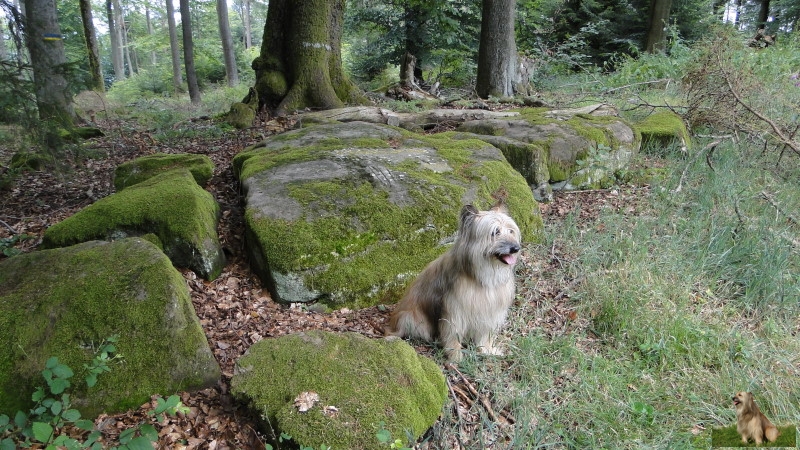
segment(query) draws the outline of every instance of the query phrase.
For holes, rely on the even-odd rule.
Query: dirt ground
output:
[[[228,258],[228,264],[220,277],[209,283],[187,270],[181,270],[191,291],[192,300],[211,347],[224,374],[217,386],[197,392],[179,393],[189,412],[155,423],[147,413],[153,408],[152,402],[122,414],[100,416],[94,424],[103,432],[105,445],[114,445],[121,431],[141,423],[153,423],[159,431],[158,449],[264,449],[272,438],[259,431],[257,418],[231,397],[229,388],[235,362],[251,344],[259,340],[312,329],[356,332],[372,338],[380,338],[391,307],[376,307],[355,311],[344,309],[325,314],[274,303],[249,269],[244,250],[244,228],[242,199],[231,169],[231,159],[241,150],[290,125],[285,123],[264,123],[251,129],[227,133],[219,138],[186,138],[156,141],[153,131],[141,130],[121,120],[97,123],[107,136],[85,142],[84,149],[106,154],[103,158],[93,159],[72,155],[65,158],[59,171],[24,172],[6,192],[0,192],[0,238],[26,234],[32,237],[20,242],[16,247],[26,252],[36,249],[46,228],[68,217],[96,200],[113,193],[113,171],[118,164],[147,154],[188,152],[208,155],[216,165],[215,173],[207,187],[221,205],[220,239]],[[601,190],[581,193],[556,193],[553,203],[540,205],[546,228],[556,227],[569,214],[579,211],[580,223],[590,224],[602,208],[629,208],[631,193],[617,190]],[[477,433],[479,420],[470,426],[469,412],[481,408],[503,426],[514,426],[514,419],[509,411],[496,408],[480,386],[453,367],[443,367],[453,396],[446,407],[457,410],[453,416],[464,422],[455,428],[467,433]],[[533,324],[561,330],[575,314],[567,305],[570,286],[542,283],[520,285],[519,297],[550,306]],[[201,137],[213,126],[211,119],[198,119],[177,124],[183,130],[191,128]],[[537,266],[558,270],[559,262],[558,248],[536,253],[548,256],[547,260],[537,262]],[[457,448],[470,437],[451,437],[448,444],[423,443],[419,448]],[[518,269],[520,279],[530,277],[532,255],[524,255]],[[5,172],[11,155],[0,143],[0,173]],[[431,347],[417,346],[419,353],[433,354]],[[65,429],[63,433],[80,434],[78,429]]]

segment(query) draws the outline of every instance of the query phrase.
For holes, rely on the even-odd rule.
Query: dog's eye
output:
[[[492,237],[494,237],[498,235],[500,233],[500,229],[498,228],[494,228],[492,232]]]

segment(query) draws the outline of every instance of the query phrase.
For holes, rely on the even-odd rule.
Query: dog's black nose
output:
[[[512,254],[516,253],[520,251],[520,246],[516,245],[512,245],[509,250],[510,253]]]

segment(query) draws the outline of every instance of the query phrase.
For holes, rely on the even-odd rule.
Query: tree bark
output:
[[[648,53],[652,53],[663,52],[666,48],[666,37],[665,28],[669,22],[672,0],[651,0],[650,9],[649,22],[645,48]]]
[[[189,5],[189,0],[179,0],[183,41],[184,62],[190,98],[192,104],[199,104],[201,100],[200,92],[194,64],[191,13]]]
[[[765,29],[765,35],[766,33],[766,25],[769,18],[770,0],[761,0],[760,5],[757,23],[757,29]]]
[[[8,51],[6,47],[5,40],[5,20],[0,20],[0,61],[4,61],[8,59]]]
[[[517,58],[514,27],[516,0],[482,0],[482,16],[480,40],[478,56],[478,71],[476,83],[476,92],[482,99],[490,96],[503,97],[513,96],[517,68],[516,62]]]
[[[145,3],[145,13],[147,32],[148,36],[152,36],[154,34],[152,22],[150,5],[149,1]],[[157,64],[157,55],[155,50],[150,51],[150,66],[154,68]]]
[[[173,87],[176,93],[183,92],[183,84],[181,67],[180,52],[177,36],[173,0],[165,0],[166,6],[171,55]]]
[[[233,41],[230,27],[227,4],[227,0],[216,0],[216,6],[218,18],[219,30],[221,41],[227,81],[228,86],[234,87],[239,83],[238,70],[235,59]]]
[[[89,69],[92,77],[92,81],[91,85],[92,89],[100,92],[104,91],[104,81],[100,63],[99,52],[93,20],[90,0],[79,0],[79,4],[83,26],[89,64]]]
[[[112,0],[106,0],[106,9],[111,49],[111,56],[114,75],[116,80],[123,80],[126,78],[121,44],[121,36],[119,33],[117,20],[115,18],[115,7]]]
[[[345,0],[271,0],[269,6],[260,55],[253,63],[260,106],[272,109],[279,116],[307,107],[327,109],[340,107],[347,102],[361,102],[365,99],[356,86],[345,77],[342,67],[341,52],[341,34]]]
[[[45,121],[52,120],[64,127],[72,127],[76,118],[72,104],[72,97],[68,88],[68,84],[63,72],[66,61],[65,51],[60,28],[57,18],[56,4],[54,0],[25,0],[25,11],[36,11],[36,14],[27,14],[25,21],[25,40],[30,56],[33,73],[36,101],[40,119]]]

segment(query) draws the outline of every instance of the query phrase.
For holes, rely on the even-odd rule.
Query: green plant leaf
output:
[[[7,438],[0,440],[0,450],[16,450],[16,444],[10,438]]]
[[[56,416],[60,414],[62,410],[63,406],[63,404],[59,401],[54,401],[50,407],[50,411]]]
[[[152,450],[153,446],[152,445],[152,441],[146,437],[142,436],[139,436],[127,443],[126,446],[129,450]]]
[[[44,443],[48,443],[52,436],[53,432],[53,428],[50,424],[42,422],[35,422],[32,424],[33,436],[37,441]]]
[[[54,356],[51,356],[46,362],[45,367],[48,369],[52,369],[58,365],[58,358]]]
[[[391,440],[391,433],[387,430],[385,428],[381,428],[381,429],[377,431],[376,436],[379,442],[385,444],[390,442]]]
[[[41,387],[37,387],[35,391],[34,391],[32,395],[32,399],[34,402],[38,402],[42,401],[45,397],[45,392],[43,388]]]
[[[147,438],[149,441],[154,442],[158,440],[158,432],[153,425],[148,424],[144,424],[139,427],[140,432],[142,436]]]
[[[70,385],[69,379],[61,378],[55,378],[49,382],[49,386],[52,393],[56,395],[63,393]]]
[[[123,444],[127,445],[133,438],[136,431],[136,428],[130,428],[121,432],[119,436],[119,440],[121,444]]]
[[[78,410],[74,409],[68,409],[62,414],[62,418],[66,421],[69,422],[75,422],[79,420],[81,416],[81,414]]]
[[[89,373],[85,378],[86,383],[89,388],[90,386],[90,388],[95,386],[97,382],[97,374],[93,373]]]
[[[94,422],[90,420],[86,419],[79,419],[81,420],[76,420],[74,421],[74,425],[78,428],[82,430],[88,431],[92,431],[94,428]]]
[[[15,414],[14,422],[18,429],[19,428],[24,428],[28,421],[28,415],[21,411],[17,411],[16,416]]]
[[[63,364],[59,364],[52,368],[52,370],[54,375],[59,378],[71,378],[74,374],[72,370],[69,366]]]

